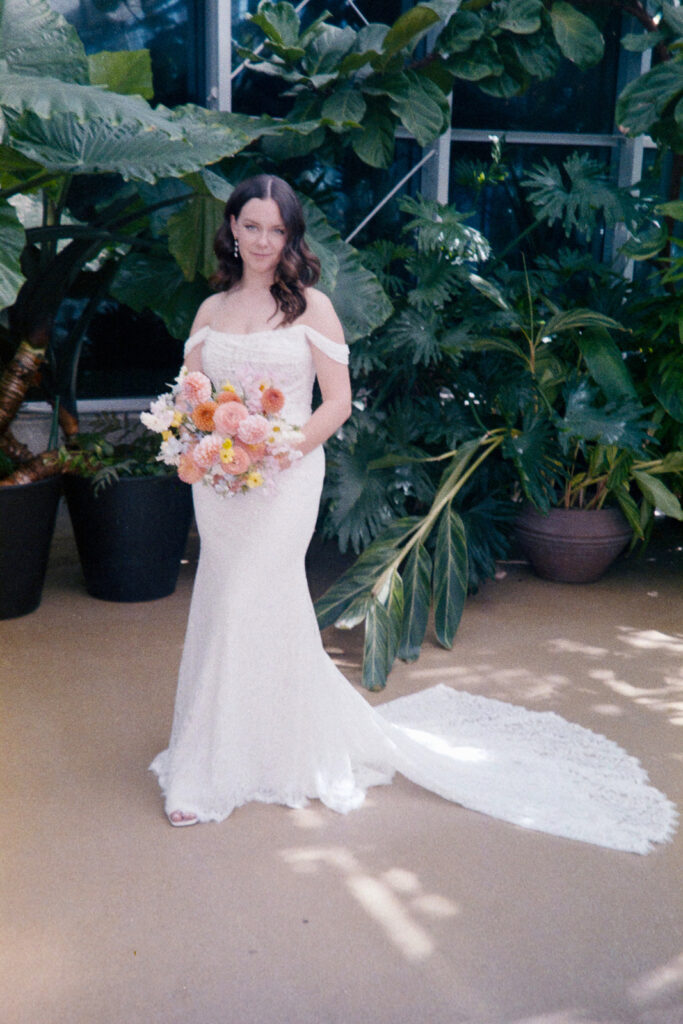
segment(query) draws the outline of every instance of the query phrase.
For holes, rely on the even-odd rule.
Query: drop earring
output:
[[[237,238],[234,238],[234,242],[233,253],[235,258],[239,258],[239,244]]]

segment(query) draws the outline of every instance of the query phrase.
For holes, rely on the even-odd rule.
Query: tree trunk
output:
[[[21,342],[14,356],[6,368],[0,380],[0,435],[5,432],[17,413],[29,388],[35,379],[44,356],[50,333],[45,329],[44,336],[44,345],[40,346],[43,342],[42,331],[36,334],[37,346],[26,341]]]
[[[61,473],[61,467],[58,460],[56,451],[41,454],[33,457],[31,461],[20,466],[9,476],[0,480],[0,487],[32,483]]]

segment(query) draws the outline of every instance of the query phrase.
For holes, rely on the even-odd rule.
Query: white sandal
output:
[[[170,824],[174,827],[182,827],[194,825],[198,823],[198,817],[195,815],[187,816],[186,813],[179,810],[171,812],[167,815]],[[178,820],[174,820],[173,815],[178,815],[182,816]]]

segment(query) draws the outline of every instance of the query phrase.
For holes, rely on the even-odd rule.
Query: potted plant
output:
[[[174,591],[192,517],[191,489],[157,460],[154,439],[135,428],[121,428],[117,422],[104,422],[102,431],[82,434],[59,449],[57,459],[63,473],[63,485],[88,594],[101,599],[126,602],[152,600],[166,596]]]

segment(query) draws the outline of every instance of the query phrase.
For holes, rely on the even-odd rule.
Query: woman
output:
[[[304,557],[315,525],[324,469],[323,444],[350,414],[351,396],[343,331],[328,297],[315,289],[320,265],[305,244],[302,209],[290,187],[278,177],[262,175],[239,184],[230,197],[216,242],[218,292],[199,308],[186,349],[186,369],[204,371],[217,387],[246,373],[264,377],[286,395],[283,417],[302,426],[300,453],[279,475],[276,494],[252,491],[224,499],[202,482],[192,485],[201,549],[182,660],[170,744],[152,763],[164,792],[168,817],[174,827],[225,819],[234,808],[252,800],[299,807],[314,797],[344,813],[362,804],[367,787],[389,782],[396,770],[446,798],[524,826],[640,853],[672,833],[673,809],[664,796],[648,786],[640,766],[610,742],[558,718],[438,687],[373,708],[343,678],[323,649],[305,578]],[[320,385],[322,403],[310,413],[314,378]]]

